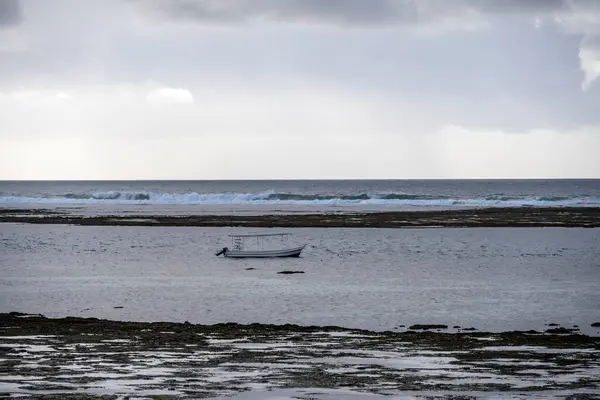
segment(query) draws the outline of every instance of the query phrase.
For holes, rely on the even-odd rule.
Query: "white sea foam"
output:
[[[125,204],[190,205],[286,205],[357,206],[383,206],[387,205],[425,207],[493,207],[556,206],[569,207],[573,206],[592,207],[600,207],[600,199],[592,197],[504,197],[492,196],[468,198],[457,198],[399,193],[386,193],[341,195],[278,193],[269,192],[253,193],[172,193],[109,191],[105,192],[81,193],[80,194],[70,193],[46,197],[16,196],[0,196],[0,204],[5,205],[32,204],[54,205],[101,204]]]

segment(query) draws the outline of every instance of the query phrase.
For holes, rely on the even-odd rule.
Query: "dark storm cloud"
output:
[[[21,22],[22,18],[21,6],[18,0],[0,0],[0,29],[7,26],[17,25]]]
[[[551,12],[566,12],[575,10],[591,12],[595,12],[600,11],[600,1],[596,0],[468,0],[469,4],[483,12],[492,13],[513,13],[536,14],[541,14]]]
[[[486,13],[544,13],[566,10],[572,7],[583,7],[587,8],[600,4],[600,0],[457,0],[435,1],[418,0],[225,0],[131,0],[145,6],[155,13],[165,18],[186,20],[201,23],[237,23],[261,19],[274,21],[315,23],[341,25],[387,25],[418,24],[433,21],[442,16],[460,15],[462,11],[469,9]]]
[[[394,0],[249,0],[232,0],[228,1],[214,0],[178,0],[166,2],[158,0],[133,0],[145,6],[163,17],[196,21],[200,23],[206,22],[221,23],[233,23],[256,19],[264,19],[278,21],[313,22],[347,24],[376,24],[395,21],[409,17],[398,12],[398,2]]]
[[[515,13],[540,13],[564,10],[568,7],[567,1],[563,0],[469,0],[468,3],[472,6],[485,12],[496,13],[502,13],[506,12]]]

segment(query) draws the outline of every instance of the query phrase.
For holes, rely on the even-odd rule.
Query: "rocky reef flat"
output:
[[[443,326],[415,326],[403,333],[355,330],[332,326],[313,326],[222,323],[213,325],[198,325],[186,323],[108,321],[92,318],[46,318],[42,315],[0,314],[0,396],[36,399],[106,399],[145,398],[156,399],[233,397],[238,398],[292,398],[313,399],[340,398],[367,399],[400,394],[420,398],[486,398],[490,395],[547,398],[593,399],[600,393],[600,338],[578,334],[572,330],[550,327],[547,331],[488,333],[471,330],[448,334]]]
[[[310,227],[335,228],[351,227],[370,228],[441,227],[600,227],[600,207],[551,207],[547,208],[529,207],[516,207],[514,208],[497,208],[387,212],[349,213],[280,214],[268,215],[98,215],[94,216],[78,215],[68,211],[41,209],[14,209],[8,208],[0,209],[0,222],[10,222],[44,224],[60,224],[102,226],[181,226],[214,227],[232,226],[257,228],[262,227],[289,228]]]

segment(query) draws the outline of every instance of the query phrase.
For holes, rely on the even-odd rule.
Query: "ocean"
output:
[[[238,228],[88,227],[0,224],[0,257],[4,266],[0,271],[1,311],[39,312],[63,316],[72,314],[142,320],[187,320],[204,323],[227,321],[342,325],[370,329],[391,329],[399,323],[440,323],[470,325],[494,331],[509,329],[542,329],[547,322],[585,326],[599,319],[600,237],[598,229],[571,228],[373,229],[288,229],[298,243],[308,245],[299,260],[285,261],[254,260],[232,261],[214,257],[215,251],[230,245],[228,233],[255,233],[262,229]],[[600,180],[374,180],[299,181],[54,181],[0,182],[0,207],[57,207],[61,213],[180,215],[223,213],[228,214],[432,209],[462,207],[502,207],[571,206],[600,207]],[[281,269],[299,269],[308,273],[301,279],[282,278],[272,275]],[[129,304],[115,315],[110,298]],[[193,306],[197,301],[208,306],[209,311]],[[277,293],[281,302],[273,304],[269,299]]]
[[[551,322],[566,327],[577,325],[587,334],[600,334],[600,329],[590,326],[600,318],[600,230],[581,228],[467,228],[463,229],[295,228],[280,230],[292,234],[289,245],[307,244],[300,259],[230,259],[215,256],[215,251],[231,244],[231,233],[264,232],[270,228],[139,227],[0,224],[0,312],[18,311],[43,314],[50,317],[80,316],[139,321],[168,321],[210,324],[224,322],[318,325],[331,325],[380,331],[384,330],[403,331],[413,324],[442,324],[495,332],[534,329],[542,332]],[[285,270],[304,271],[296,275],[277,274]]]
[[[291,235],[288,245],[307,245],[298,259],[234,259],[215,256],[215,252],[231,244],[230,234],[267,233],[271,228],[182,226],[80,226],[69,221],[71,214],[110,215],[105,221],[119,221],[113,214],[135,215],[131,220],[153,220],[136,215],[231,214],[230,221],[243,220],[240,214],[420,210],[484,207],[600,207],[600,180],[457,181],[174,181],[0,182],[0,208],[18,209],[55,208],[65,223],[0,223],[0,312],[40,313],[49,318],[77,317],[162,323],[132,332],[130,322],[124,335],[116,336],[110,328],[61,334],[40,324],[50,325],[52,319],[6,315],[0,342],[7,374],[0,374],[0,392],[28,395],[75,393],[143,398],[158,396],[264,399],[403,398],[443,397],[496,398],[564,398],[568,395],[598,393],[597,339],[600,330],[600,229],[579,227],[431,228],[276,228]],[[240,323],[303,326],[296,331],[277,334],[255,325],[241,337],[228,335],[239,326],[229,325],[223,334],[192,334],[188,324],[167,327],[162,321],[194,324]],[[513,332],[554,330],[588,335],[583,346],[579,335],[555,335],[552,346],[540,345],[541,336]],[[446,326],[439,333],[409,334],[420,324]],[[325,332],[330,325],[368,330],[359,334],[345,331]],[[63,320],[80,330],[99,320]],[[33,331],[21,331],[14,322],[31,323]],[[331,220],[331,213],[316,217]],[[316,332],[301,332],[311,325]]]
[[[146,212],[154,206],[177,206],[179,210],[194,212],[212,208],[217,211],[259,209],[270,211],[282,207],[289,211],[321,211],[347,209],[354,211],[464,208],[475,207],[521,207],[552,206],[575,207],[600,207],[600,179],[587,180],[275,180],[253,181],[0,181],[0,206],[10,207],[27,205],[40,207],[68,206],[145,206]]]

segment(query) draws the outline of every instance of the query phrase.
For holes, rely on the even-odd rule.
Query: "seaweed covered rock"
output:
[[[441,329],[447,329],[448,327],[447,325],[435,324],[416,324],[410,326],[409,329],[418,330]]]

